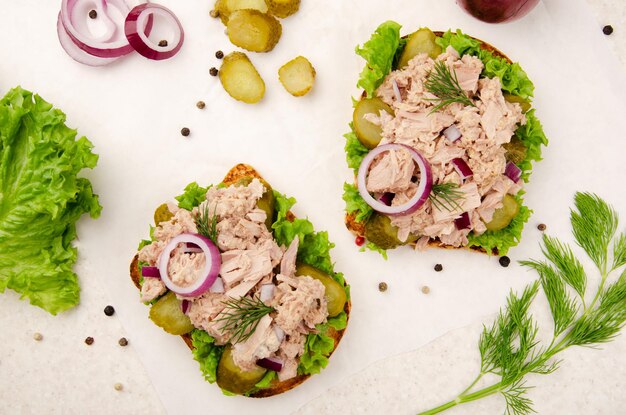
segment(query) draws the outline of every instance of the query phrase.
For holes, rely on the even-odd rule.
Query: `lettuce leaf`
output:
[[[436,39],[436,43],[445,50],[450,44],[461,55],[469,54],[477,57],[482,60],[485,66],[481,75],[492,78],[496,76],[500,78],[503,90],[526,99],[532,98],[534,91],[534,85],[530,80],[525,72],[518,63],[509,64],[505,59],[496,56],[489,51],[480,48],[481,42],[462,33],[460,29],[455,32],[448,31],[440,37]]]
[[[346,139],[345,149],[346,155],[346,160],[349,167],[353,169],[356,175],[359,168],[364,157],[368,154],[370,150],[365,147],[358,139],[356,134],[352,123],[350,123],[351,132],[344,135]]]
[[[355,219],[359,222],[366,222],[374,211],[371,206],[369,206],[361,196],[358,190],[357,186],[348,183],[344,183],[344,190],[343,199],[347,205],[345,210],[349,213],[356,213]]]
[[[535,108],[526,113],[526,124],[519,126],[515,133],[520,140],[526,145],[527,151],[525,159],[517,165],[523,170],[522,177],[525,182],[528,182],[532,169],[532,162],[542,160],[542,146],[546,146],[548,144],[548,140],[543,130],[543,128],[539,120],[535,114]]]
[[[397,50],[400,44],[400,31],[401,25],[392,21],[387,21],[379,26],[369,40],[364,44],[362,48],[357,46],[356,53],[365,59],[367,63],[360,76],[357,86],[364,89],[369,97],[373,96],[374,92],[383,81],[385,77],[391,70]]]
[[[77,249],[71,245],[77,235],[75,223],[86,212],[93,218],[98,218],[102,208],[89,180],[77,176],[85,168],[94,168],[99,157],[92,152],[93,144],[85,137],[76,138],[76,132],[65,125],[66,115],[38,96],[19,87],[9,91],[0,102],[0,293],[9,288],[21,294],[21,298],[28,298],[31,304],[38,306],[55,315],[79,304],[79,287],[77,275],[72,271],[77,258]]]
[[[277,372],[269,370],[261,380],[256,384],[255,383],[255,388],[260,389],[262,389],[270,387],[275,379],[277,379],[278,375]]]
[[[194,347],[192,352],[195,360],[199,362],[201,371],[204,377],[208,382],[213,383],[216,381],[216,377],[217,369],[224,347],[215,345],[215,339],[209,335],[205,330],[195,329],[191,333],[192,343]]]
[[[300,359],[300,364],[298,370],[300,374],[315,374],[320,373],[321,369],[325,368],[329,362],[328,356],[334,349],[335,344],[333,338],[326,335],[327,329],[326,325],[318,325],[317,327],[319,331],[317,334],[311,333],[307,336],[304,351]]]
[[[178,206],[183,209],[190,210],[197,206],[206,199],[206,194],[208,190],[211,186],[206,187],[202,187],[197,184],[197,182],[193,182],[185,186],[184,193],[174,198],[179,202]]]

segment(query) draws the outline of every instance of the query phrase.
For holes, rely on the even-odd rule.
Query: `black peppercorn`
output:
[[[511,261],[509,257],[507,256],[503,256],[499,258],[499,262],[502,267],[507,267],[509,266]]]
[[[190,135],[190,129],[186,127],[185,127],[181,129],[181,134],[186,137]]]
[[[218,74],[218,69],[214,67],[212,67],[209,72],[211,76],[217,76]]]
[[[123,347],[128,345],[128,340],[126,338],[122,337],[123,338],[120,338],[118,342],[120,346],[122,346]]]
[[[88,16],[92,19],[96,19],[98,14],[96,10],[90,10]]]
[[[85,343],[88,345],[92,345],[94,342],[94,338],[92,337],[88,337],[85,339]]]
[[[610,25],[605,25],[602,30],[605,35],[610,35],[612,34],[614,30],[612,26]]]
[[[388,287],[387,283],[383,282],[380,282],[378,286],[380,292],[384,292],[387,291]]]
[[[218,59],[222,59],[224,57],[224,53],[220,50],[218,50],[215,54],[216,58]]]
[[[436,272],[440,272],[444,269],[443,268],[442,264],[436,264],[434,268],[434,269]]]
[[[167,47],[168,45],[168,41],[166,40],[160,40],[158,44],[159,47]]]
[[[544,224],[539,224],[537,227],[538,230],[541,231],[545,231],[546,229],[546,225]]]
[[[196,105],[198,109],[204,109],[205,107],[205,102],[203,101],[198,101]]]
[[[110,305],[107,305],[104,309],[104,311],[105,315],[110,316],[111,316],[115,313],[115,309]]]

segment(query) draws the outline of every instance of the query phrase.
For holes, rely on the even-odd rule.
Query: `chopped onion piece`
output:
[[[264,359],[260,359],[255,363],[259,366],[263,368],[277,372],[281,371],[283,366],[283,362],[281,359],[277,358],[262,358]]]
[[[521,177],[522,171],[519,167],[512,162],[508,162],[505,169],[505,175],[509,178],[514,182],[516,183],[519,181]]]
[[[273,325],[275,326],[273,328],[276,335],[279,343],[282,343],[285,337],[285,333],[283,329],[277,325]]]
[[[455,225],[458,230],[460,230],[467,229],[471,227],[471,223],[470,218],[468,212],[464,212],[459,218],[455,219]]]
[[[273,284],[262,284],[260,288],[260,299],[262,302],[267,304],[267,302],[271,300],[274,296],[275,289],[275,285]]]
[[[388,206],[391,206],[393,199],[395,196],[395,194],[393,193],[385,192],[378,200]]]
[[[360,194],[368,205],[378,212],[392,216],[406,215],[414,212],[426,202],[431,191],[433,179],[430,165],[424,157],[414,149],[406,145],[393,143],[379,146],[370,151],[363,159],[359,168],[357,179],[358,189]],[[415,195],[407,202],[401,205],[389,206],[373,198],[367,189],[366,182],[367,176],[371,165],[376,157],[385,152],[394,150],[407,150],[417,165],[420,173],[420,180]]]
[[[190,305],[190,301],[188,300],[182,300],[181,303],[181,311],[184,313],[182,314],[187,314]]]
[[[466,162],[461,158],[456,158],[452,160],[452,162],[453,166],[457,173],[458,173],[462,180],[464,180],[472,176],[473,176],[473,172]]]
[[[134,7],[128,14],[124,26],[124,31],[129,44],[139,53],[146,58],[154,60],[162,60],[170,58],[178,53],[184,41],[184,31],[180,22],[171,10],[161,5],[149,3],[145,3]],[[168,39],[167,46],[160,46],[152,41],[148,37],[140,28],[145,27],[153,15],[157,15],[168,21],[171,25],[174,33],[173,39]]]
[[[392,85],[393,89],[396,99],[398,102],[402,102],[402,98],[399,87],[398,86],[396,81],[394,80],[392,80]]]
[[[444,136],[451,142],[454,142],[458,140],[462,136],[461,132],[456,125],[452,124],[452,125],[446,128],[443,132]]]
[[[159,269],[162,280],[168,289],[181,296],[186,297],[194,297],[204,294],[214,284],[218,276],[221,264],[221,257],[218,249],[209,238],[198,234],[185,233],[175,237],[166,245],[161,254],[159,260]],[[186,287],[179,286],[170,279],[168,268],[171,254],[179,243],[193,243],[202,249],[206,257],[205,266],[200,275],[193,283]]]
[[[216,293],[220,294],[225,292],[225,288],[224,285],[223,280],[221,277],[217,277],[215,281],[209,290],[212,293]]]
[[[158,267],[147,266],[143,266],[141,270],[141,275],[145,278],[161,278],[160,272]]]

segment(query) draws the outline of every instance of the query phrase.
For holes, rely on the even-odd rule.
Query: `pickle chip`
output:
[[[306,95],[312,88],[315,80],[316,72],[311,63],[304,57],[298,56],[281,67],[278,72],[280,82],[291,95],[298,97]]]
[[[299,9],[300,5],[300,0],[265,0],[268,7],[270,13],[275,16],[281,18],[285,18],[291,15],[296,13]]]
[[[504,196],[503,201],[503,206],[495,211],[491,221],[485,224],[487,229],[490,231],[498,231],[507,227],[511,222],[515,218],[519,212],[519,205],[515,198],[508,194]]]
[[[257,103],[263,98],[265,91],[265,83],[245,53],[238,52],[234,52],[224,57],[219,73],[219,77],[222,84],[227,93],[235,99],[250,104]]]
[[[150,308],[149,317],[155,324],[170,334],[179,335],[185,334],[191,332],[194,328],[188,316],[183,313],[181,309],[181,302],[172,291],[162,297]]]
[[[421,53],[427,53],[433,60],[442,53],[442,48],[435,43],[436,36],[432,31],[426,28],[422,28],[410,35],[409,36],[406,44],[398,64],[398,68],[402,68],[408,65],[408,62],[414,57]]]
[[[214,8],[219,14],[220,19],[224,25],[227,25],[230,15],[234,12],[238,10],[247,9],[252,9],[260,11],[262,13],[268,13],[268,7],[265,0],[217,0],[215,4]]]
[[[229,40],[235,45],[244,49],[255,52],[268,52],[272,50],[278,42],[282,33],[282,27],[280,23],[276,18],[272,16],[253,9],[245,9],[232,12],[228,20],[227,29]]]

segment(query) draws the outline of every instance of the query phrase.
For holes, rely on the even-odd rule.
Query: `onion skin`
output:
[[[532,10],[539,2],[539,0],[457,0],[457,4],[472,16],[482,21],[489,23],[500,23],[513,21],[522,18]]]

